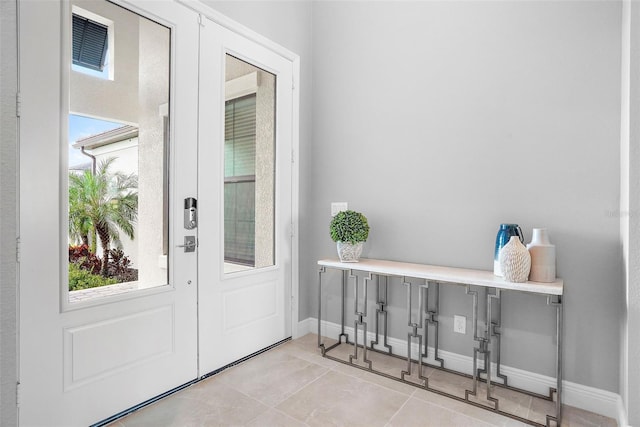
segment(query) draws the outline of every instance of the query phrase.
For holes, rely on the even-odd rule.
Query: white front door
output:
[[[20,426],[87,426],[197,378],[197,254],[178,247],[194,230],[185,229],[183,220],[184,198],[197,196],[197,143],[198,15],[177,3],[166,1],[138,1],[139,8],[125,1],[75,0],[67,1],[20,1],[20,34],[20,337],[19,408]],[[70,292],[67,287],[70,280],[81,288],[102,277],[100,260],[94,275],[87,276],[96,256],[82,256],[82,240],[94,243],[98,258],[120,239],[128,262],[114,252],[103,274],[125,284]],[[103,210],[80,212],[68,187],[81,191],[102,191],[102,200],[94,200]],[[86,129],[78,131],[76,121],[95,120],[116,122],[116,128],[105,131]],[[81,29],[86,35],[108,42],[108,49],[91,56],[94,40],[82,46]],[[109,175],[108,188],[87,185]],[[75,245],[74,266],[66,259],[70,244]],[[76,148],[69,148],[68,135],[77,131]],[[71,171],[75,163],[88,162],[88,169]],[[92,66],[103,72],[98,76],[85,73]],[[136,199],[137,222],[129,204]],[[93,295],[103,289],[112,289],[111,295]],[[93,214],[108,218],[101,223]],[[68,220],[80,220],[70,228]],[[127,219],[134,227],[128,230]]]
[[[200,126],[198,160],[199,215],[201,220],[199,230],[199,348],[201,376],[291,336],[292,220],[292,101],[293,63],[276,53],[205,18],[202,22],[200,53]]]
[[[26,426],[75,426],[98,422],[291,336],[292,250],[292,148],[293,130],[292,61],[171,1],[69,0],[58,2],[27,0],[20,2],[20,383],[20,424]],[[184,217],[186,198],[197,198],[199,224],[193,229]],[[122,283],[83,290],[104,279]],[[184,245],[193,237],[194,246]]]

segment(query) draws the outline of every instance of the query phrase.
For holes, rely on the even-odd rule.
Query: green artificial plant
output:
[[[369,227],[367,219],[362,213],[350,210],[346,210],[338,213],[334,216],[330,224],[330,235],[333,241],[347,242],[353,244],[366,241],[369,233]]]

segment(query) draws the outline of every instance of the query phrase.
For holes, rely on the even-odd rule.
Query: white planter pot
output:
[[[343,242],[337,241],[337,251],[341,262],[358,262],[363,248],[363,242],[359,242],[355,244],[352,244],[348,242]]]

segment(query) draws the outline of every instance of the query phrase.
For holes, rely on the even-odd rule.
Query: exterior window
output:
[[[224,205],[225,249],[224,257],[226,262],[255,266],[255,199],[256,177],[256,94],[243,97],[227,101],[225,107],[225,147],[224,152],[225,158]]]
[[[108,27],[102,24],[73,13],[73,64],[93,70],[101,72],[104,70],[108,46]]]

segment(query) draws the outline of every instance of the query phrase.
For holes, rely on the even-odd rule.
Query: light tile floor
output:
[[[512,419],[427,391],[321,357],[317,348],[317,337],[312,333],[301,338],[284,344],[239,365],[207,379],[112,423],[109,427],[162,426],[369,426],[434,426],[451,427],[500,426],[509,427],[526,425]],[[565,405],[562,427],[616,427],[615,420]],[[531,405],[515,407],[519,415],[527,416]]]

